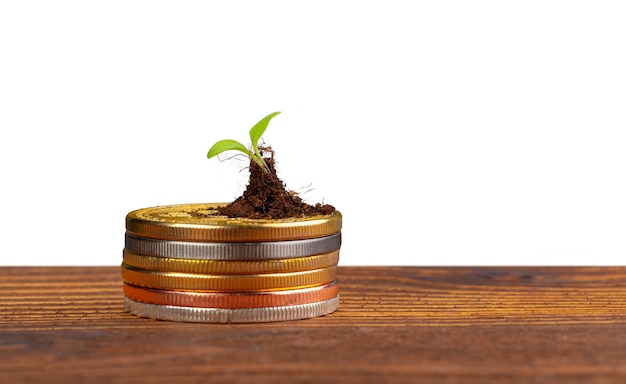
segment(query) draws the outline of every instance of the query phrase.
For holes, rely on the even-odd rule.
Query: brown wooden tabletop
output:
[[[4,267],[0,269],[0,383],[33,382],[131,382],[136,383],[171,382],[262,382],[481,383],[626,383],[626,267],[571,268],[529,267],[340,267],[341,301],[339,310],[329,316],[294,322],[229,325],[164,322],[135,317],[124,312],[119,267]]]

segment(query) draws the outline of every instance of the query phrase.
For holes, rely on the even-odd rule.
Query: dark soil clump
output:
[[[234,218],[269,219],[278,219],[329,214],[335,211],[334,206],[323,204],[310,205],[306,203],[294,192],[287,190],[285,184],[278,178],[275,168],[274,153],[271,147],[259,148],[262,155],[270,169],[270,174],[267,173],[252,160],[250,162],[250,177],[248,185],[242,196],[228,205],[218,208],[218,212],[222,215]]]

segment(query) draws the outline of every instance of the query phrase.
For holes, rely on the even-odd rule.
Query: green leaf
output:
[[[255,153],[259,157],[261,157],[258,150],[258,141],[265,131],[271,119],[281,112],[275,112],[260,120],[257,124],[252,127],[250,131],[250,136],[252,144],[252,147]]]
[[[210,149],[207,154],[207,158],[211,158],[226,151],[231,150],[236,150],[240,151],[244,153],[248,156],[250,156],[250,152],[244,145],[237,141],[228,139],[227,139],[216,142]]]

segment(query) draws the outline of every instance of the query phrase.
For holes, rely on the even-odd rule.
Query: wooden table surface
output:
[[[330,382],[402,383],[626,383],[626,267],[583,268],[515,267],[340,267],[341,301],[339,310],[330,316],[294,322],[234,325],[179,323],[149,320],[131,316],[124,311],[119,267],[4,267],[0,269],[0,383],[37,382],[126,382],[141,383],[164,382],[255,382],[305,383]]]

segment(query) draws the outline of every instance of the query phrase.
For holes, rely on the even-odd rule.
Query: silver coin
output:
[[[210,323],[254,323],[299,320],[327,315],[335,311],[339,305],[339,296],[331,299],[319,302],[288,306],[257,308],[230,309],[186,307],[163,305],[159,305],[137,302],[124,296],[124,308],[133,315],[160,320],[183,322]]]
[[[341,233],[324,237],[302,240],[266,242],[227,243],[205,242],[171,241],[139,237],[126,232],[125,241],[125,248],[132,253],[149,256],[199,260],[256,260],[281,259],[310,256],[328,253],[340,249],[341,243]]]

